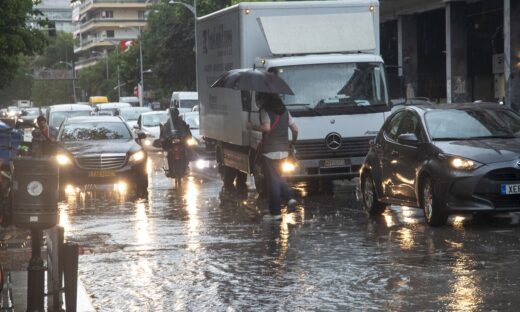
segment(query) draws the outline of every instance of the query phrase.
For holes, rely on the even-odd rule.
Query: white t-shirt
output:
[[[271,152],[262,154],[268,158],[278,160],[287,158],[290,154],[286,151],[279,151],[275,152]],[[261,111],[260,109],[260,119],[263,124],[267,124],[271,125],[271,121],[269,115],[266,110],[262,109]],[[288,115],[288,125],[291,126],[295,123],[289,111],[287,111]]]

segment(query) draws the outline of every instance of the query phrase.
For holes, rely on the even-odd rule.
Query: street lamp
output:
[[[104,56],[106,63],[106,78],[108,81],[109,75],[108,58],[108,53],[105,49],[105,52],[103,53],[96,51],[91,51],[91,54],[95,54]]]
[[[188,9],[194,16],[194,34],[195,48],[194,46],[195,52],[195,66],[196,74],[195,72],[196,84],[196,91],[198,91],[198,82],[197,75],[198,77],[198,72],[197,67],[198,69],[197,60],[197,0],[194,0],[193,5],[193,6],[189,4],[183,2],[171,0],[167,3],[172,4],[180,4]]]
[[[118,43],[109,40],[105,40],[101,42],[106,42],[111,44],[113,45],[116,52],[117,66],[117,81],[118,97],[118,101],[121,96],[121,91],[120,86],[121,88],[120,79],[119,60],[119,47]]]
[[[59,64],[64,64],[70,66],[71,69],[73,74],[72,80],[73,94],[74,102],[75,104],[77,100],[76,96],[76,92],[75,81],[76,77],[74,65],[75,64],[63,61],[59,61]]]
[[[137,28],[133,27],[130,27],[120,26],[120,28],[127,28],[137,32],[138,33],[139,45],[140,68],[140,83],[141,89],[139,93],[139,101],[141,108],[143,105],[143,96],[144,90],[143,69],[143,65],[142,48],[141,27]]]

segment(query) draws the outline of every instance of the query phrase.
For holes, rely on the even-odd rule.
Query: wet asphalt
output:
[[[194,169],[179,190],[162,173],[163,155],[157,154],[149,161],[150,187],[147,197],[138,198],[101,191],[70,196],[60,204],[60,222],[65,228],[66,239],[81,244],[79,270],[81,279],[98,311],[519,311],[520,304],[520,213],[491,216],[452,216],[447,226],[436,228],[427,227],[421,210],[408,207],[393,206],[380,217],[368,218],[356,198],[354,183],[340,181],[334,184],[333,192],[317,191],[304,184],[296,185],[300,203],[295,210],[286,212],[281,222],[264,222],[266,201],[256,198],[253,182],[248,182],[250,190],[246,195],[224,191],[215,168]]]

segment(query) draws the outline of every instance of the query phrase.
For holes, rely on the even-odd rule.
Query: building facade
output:
[[[434,101],[451,103],[477,101],[502,101],[520,112],[520,1],[516,0],[380,0],[381,26],[381,52],[387,64],[396,66],[399,75],[404,77],[409,97],[427,97]]]
[[[80,3],[76,4],[73,10],[73,20],[76,26],[74,33],[76,43],[74,49],[77,59],[75,66],[77,71],[94,64],[101,59],[106,58],[109,52],[127,43],[130,43],[138,38],[142,29],[146,26],[147,8],[155,1],[151,0],[82,0]]]
[[[48,19],[49,23],[48,28],[53,31],[61,31],[65,32],[72,33],[74,29],[74,26],[72,22],[72,8],[69,0],[42,0],[42,2],[34,7],[43,14],[43,17]],[[33,26],[38,27],[37,23],[33,23]]]

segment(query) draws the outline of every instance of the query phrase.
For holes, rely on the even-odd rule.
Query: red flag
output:
[[[132,40],[124,40],[120,41],[120,50],[121,52],[125,52],[129,50],[128,49],[134,45],[134,41]]]

